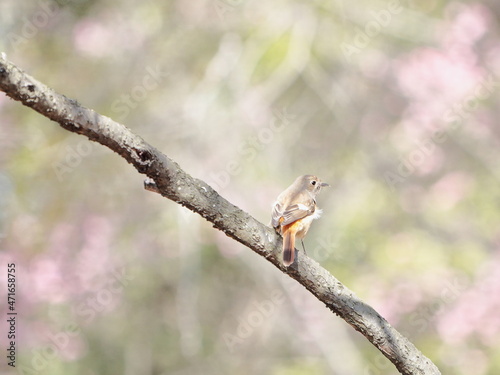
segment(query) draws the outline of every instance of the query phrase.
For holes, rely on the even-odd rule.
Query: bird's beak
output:
[[[321,183],[321,187],[329,187],[331,186],[327,183],[323,182]]]

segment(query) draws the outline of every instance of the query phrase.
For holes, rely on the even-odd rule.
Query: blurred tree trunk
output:
[[[139,172],[149,177],[145,184],[146,189],[155,191],[202,216],[225,234],[248,247],[304,286],[330,309],[363,335],[387,357],[397,368],[401,374],[422,375],[441,374],[436,366],[371,307],[362,301],[316,262],[300,252],[295,267],[286,268],[282,265],[280,254],[282,246],[281,239],[272,229],[259,222],[247,213],[230,203],[203,181],[194,178],[183,171],[178,164],[147,143],[124,126],[107,117],[101,115],[56,92],[28,75],[1,56],[0,61],[0,89],[10,97],[21,102],[46,117],[60,124],[66,130],[87,136],[91,140],[106,146],[120,155],[136,168]]]

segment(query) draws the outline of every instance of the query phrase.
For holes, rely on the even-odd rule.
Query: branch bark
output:
[[[94,141],[106,146],[120,155],[142,173],[154,181],[146,184],[147,190],[153,190],[199,214],[228,236],[248,247],[304,286],[330,309],[363,335],[387,357],[403,375],[436,375],[440,373],[437,367],[369,305],[360,300],[357,296],[315,261],[300,252],[294,267],[285,268],[281,262],[282,239],[274,231],[226,200],[202,180],[194,178],[182,170],[178,164],[133,133],[129,129],[107,117],[99,114],[56,92],[27,74],[2,56],[0,60],[0,89],[13,99],[18,101],[57,123],[66,130],[83,135]]]

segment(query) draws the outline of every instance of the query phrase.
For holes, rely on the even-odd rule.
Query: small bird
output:
[[[271,224],[274,229],[283,236],[283,262],[286,267],[290,266],[294,262],[295,254],[295,238],[301,239],[304,248],[303,240],[309,229],[313,220],[320,217],[322,210],[317,208],[316,201],[316,197],[323,187],[331,186],[321,181],[318,177],[311,175],[304,175],[299,177],[285,190],[279,195],[273,206]]]

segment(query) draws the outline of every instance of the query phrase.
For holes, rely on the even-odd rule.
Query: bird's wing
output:
[[[315,205],[313,200],[310,204],[303,204],[301,203],[288,206],[282,215],[283,219],[281,222],[282,226],[290,224],[296,221],[305,217],[313,214],[315,210]]]
[[[278,228],[280,225],[280,220],[282,217],[283,212],[283,208],[282,204],[278,201],[273,205],[271,221],[272,228]]]

